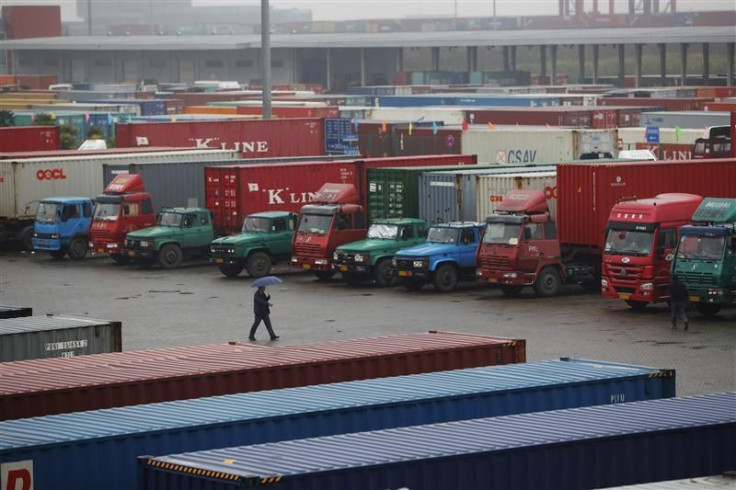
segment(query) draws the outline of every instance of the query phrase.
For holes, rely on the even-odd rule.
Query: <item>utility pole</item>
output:
[[[262,119],[270,119],[272,115],[271,106],[271,64],[270,41],[269,0],[261,0],[261,50],[262,102]]]

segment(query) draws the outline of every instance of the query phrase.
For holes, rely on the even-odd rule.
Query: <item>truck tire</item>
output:
[[[344,272],[346,273],[342,273],[342,278],[348,285],[353,286],[357,286],[361,285],[363,281],[363,277],[359,274]]]
[[[542,269],[538,276],[536,281],[533,286],[536,294],[541,297],[553,296],[558,293],[561,283],[560,275],[554,267],[549,266]]]
[[[57,250],[53,250],[49,251],[49,255],[53,258],[57,260],[59,260],[63,258],[66,254],[66,250],[62,248],[63,249]]]
[[[179,267],[183,259],[183,254],[181,249],[178,245],[171,243],[162,246],[158,254],[158,261],[163,268],[169,269]]]
[[[695,307],[698,312],[702,315],[708,317],[713,317],[717,315],[721,308],[721,305],[714,304],[708,303],[695,303]]]
[[[269,274],[272,266],[271,258],[267,253],[260,251],[256,251],[249,256],[246,262],[246,269],[249,275],[255,278],[262,277]]]
[[[21,230],[21,231],[17,236],[18,239],[22,248],[22,250],[30,252],[34,250],[32,240],[34,229],[33,225],[27,226]]]
[[[626,300],[626,302],[632,309],[637,310],[642,310],[646,307],[648,303],[647,302],[632,300]]]
[[[389,257],[381,260],[375,265],[373,272],[373,278],[378,287],[389,287],[395,285],[396,281],[396,276],[394,268]]]
[[[510,297],[518,296],[521,291],[522,291],[524,286],[518,285],[501,285],[500,288],[503,294]]]
[[[243,268],[242,266],[239,266],[223,264],[224,265],[219,265],[219,269],[221,273],[227,277],[231,278],[236,277],[242,272]]]
[[[449,292],[456,289],[458,281],[458,272],[454,265],[447,263],[443,263],[435,271],[433,279],[433,283],[436,289],[441,292]]]
[[[87,254],[89,249],[87,240],[82,237],[77,237],[72,240],[69,245],[68,250],[68,256],[73,260],[80,260],[84,258]]]
[[[335,272],[333,271],[314,271],[314,274],[319,280],[324,281],[331,279],[334,276]]]

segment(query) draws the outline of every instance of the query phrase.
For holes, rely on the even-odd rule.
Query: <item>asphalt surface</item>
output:
[[[634,311],[622,302],[604,299],[574,286],[566,287],[560,296],[537,299],[530,287],[517,298],[506,298],[497,290],[468,282],[452,293],[438,293],[430,286],[412,293],[399,287],[381,289],[371,285],[351,287],[336,278],[323,283],[307,273],[280,266],[274,270],[284,282],[268,288],[274,304],[271,316],[275,331],[282,338],[272,344],[263,325],[257,330],[258,344],[285,345],[439,330],[468,332],[527,340],[527,361],[575,357],[676,369],[678,396],[736,390],[736,309],[727,310],[710,320],[691,310],[690,331],[671,330],[665,305],[650,306],[643,311]],[[253,316],[251,279],[244,273],[234,280],[223,277],[216,267],[202,261],[189,263],[177,270],[115,265],[111,260],[97,257],[75,262],[68,259],[54,260],[47,255],[4,250],[0,254],[0,304],[32,307],[35,315],[51,314],[121,321],[123,326],[123,350],[132,350],[246,341]]]

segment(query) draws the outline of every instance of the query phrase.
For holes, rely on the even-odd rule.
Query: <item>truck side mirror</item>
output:
[[[663,248],[660,254],[662,256],[663,256],[666,261],[671,262],[674,258],[674,254],[675,250],[670,248]]]

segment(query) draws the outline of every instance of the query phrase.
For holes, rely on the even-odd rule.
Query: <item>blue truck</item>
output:
[[[421,244],[399,250],[394,256],[393,263],[398,280],[408,289],[415,290],[421,289],[425,284],[432,283],[437,291],[446,292],[454,290],[460,280],[474,280],[476,265],[476,250],[482,238],[484,225],[476,222],[452,222],[434,224],[429,229],[426,242]]]
[[[89,230],[92,219],[94,203],[89,197],[55,197],[43,199],[39,204],[34,225],[34,231],[31,239],[34,250],[48,251],[53,258],[61,259],[66,254],[73,260],[82,260],[88,252]]]

